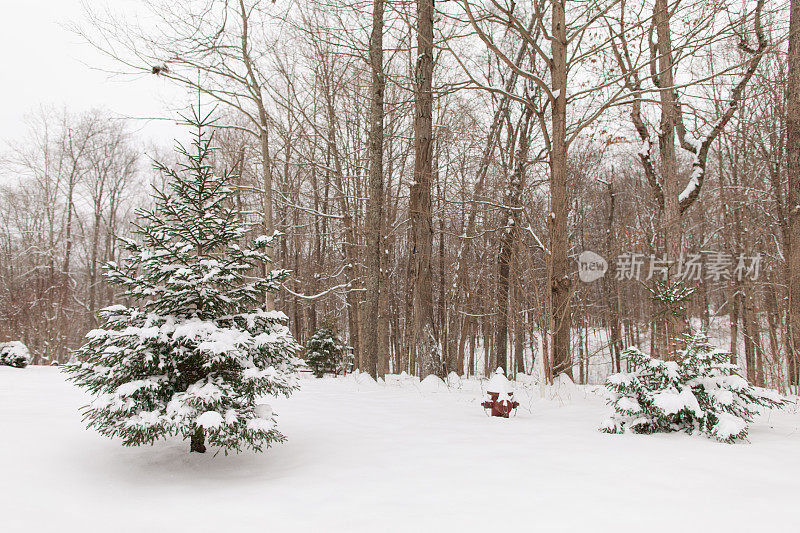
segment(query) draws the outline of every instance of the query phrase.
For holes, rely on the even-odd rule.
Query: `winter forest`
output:
[[[69,522],[69,530],[97,530],[133,505],[172,501],[155,531],[256,531],[478,531],[535,526],[562,531],[660,531],[674,528],[653,505],[688,508],[689,530],[788,531],[798,480],[800,364],[800,0],[188,0],[84,1],[64,20],[19,23],[43,34],[55,26],[81,44],[83,69],[104,73],[144,101],[163,90],[158,116],[137,116],[106,105],[35,102],[0,143],[0,423],[11,436],[0,447],[12,486],[11,531],[47,531],[63,523],[59,513],[89,497],[99,506],[92,523]],[[747,485],[755,492],[752,505],[730,509]],[[52,512],[34,517],[37,494],[53,502]],[[185,518],[182,514],[214,500],[221,508]],[[122,526],[138,531],[148,523],[143,515]],[[123,497],[117,500],[97,487],[112,484]],[[305,515],[314,507],[330,521]]]

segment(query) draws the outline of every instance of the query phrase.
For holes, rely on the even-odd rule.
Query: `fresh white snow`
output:
[[[423,379],[420,383],[419,390],[424,393],[433,393],[444,392],[448,391],[448,387],[446,383],[440,378],[434,375],[430,375]]]
[[[4,532],[262,532],[608,532],[695,531],[710,532],[795,531],[796,500],[800,490],[800,413],[797,408],[764,414],[751,426],[750,443],[730,445],[680,433],[651,435],[607,435],[597,429],[610,410],[598,389],[562,383],[540,397],[539,385],[516,383],[515,394],[521,405],[515,418],[488,418],[481,407],[482,383],[461,379],[461,387],[429,394],[414,378],[387,379],[387,386],[363,378],[302,379],[302,389],[290,398],[268,399],[288,440],[260,454],[188,454],[189,442],[173,440],[131,449],[84,429],[78,410],[88,399],[53,367],[0,368],[0,529]]]

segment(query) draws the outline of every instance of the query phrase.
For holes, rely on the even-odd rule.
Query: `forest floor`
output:
[[[797,498],[800,493],[800,415],[797,404],[785,411],[764,413],[751,428],[750,443],[728,445],[691,435],[607,435],[596,430],[608,411],[598,387],[517,388],[522,405],[514,419],[488,418],[480,406],[482,383],[470,379],[460,388],[434,392],[412,380],[386,385],[353,378],[303,379],[302,389],[290,398],[271,401],[287,440],[262,454],[188,454],[189,443],[177,440],[131,449],[84,429],[78,409],[88,398],[65,380],[55,367],[31,367],[21,370],[0,366],[0,529],[5,532],[250,532],[346,532],[653,531],[794,531],[797,526]]]

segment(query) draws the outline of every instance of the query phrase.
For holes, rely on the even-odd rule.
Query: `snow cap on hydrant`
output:
[[[508,418],[510,412],[520,405],[514,399],[513,391],[509,382],[505,375],[503,368],[499,367],[487,384],[486,389],[486,396],[481,405],[488,411],[491,416]]]
[[[506,378],[504,370],[502,367],[498,367],[495,372],[489,380],[486,387],[487,392],[500,393],[511,393],[509,380]]]

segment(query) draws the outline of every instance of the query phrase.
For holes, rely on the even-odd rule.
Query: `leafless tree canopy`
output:
[[[800,140],[800,63],[798,2],[674,0],[440,0],[395,1],[149,0],[143,17],[112,11],[86,13],[75,30],[118,63],[120,72],[173,82],[205,106],[217,106],[216,165],[237,175],[237,210],[263,233],[281,232],[273,253],[276,264],[293,272],[282,293],[264,303],[287,313],[293,333],[301,342],[325,323],[334,324],[353,349],[357,367],[376,376],[391,372],[481,374],[499,367],[550,378],[564,371],[580,382],[597,382],[622,366],[622,347],[635,344],[665,355],[686,327],[703,327],[729,347],[755,383],[785,389],[798,384],[797,359],[800,348]],[[31,114],[27,131],[8,141],[1,160],[5,183],[0,192],[0,338],[26,341],[39,362],[64,361],[94,323],[96,311],[117,297],[102,279],[102,263],[120,259],[116,237],[128,235],[133,209],[148,202],[148,185],[157,179],[130,124],[102,111],[44,109]],[[680,276],[680,262],[696,255],[704,266],[690,304],[677,320],[669,321],[649,296],[651,259],[669,259],[669,276]],[[610,264],[606,276],[590,283],[579,279],[578,255],[593,250]],[[644,259],[640,282],[619,275],[620,263],[633,254]],[[760,256],[759,271],[737,276],[738,260]],[[709,263],[730,257],[729,275],[709,275]]]

